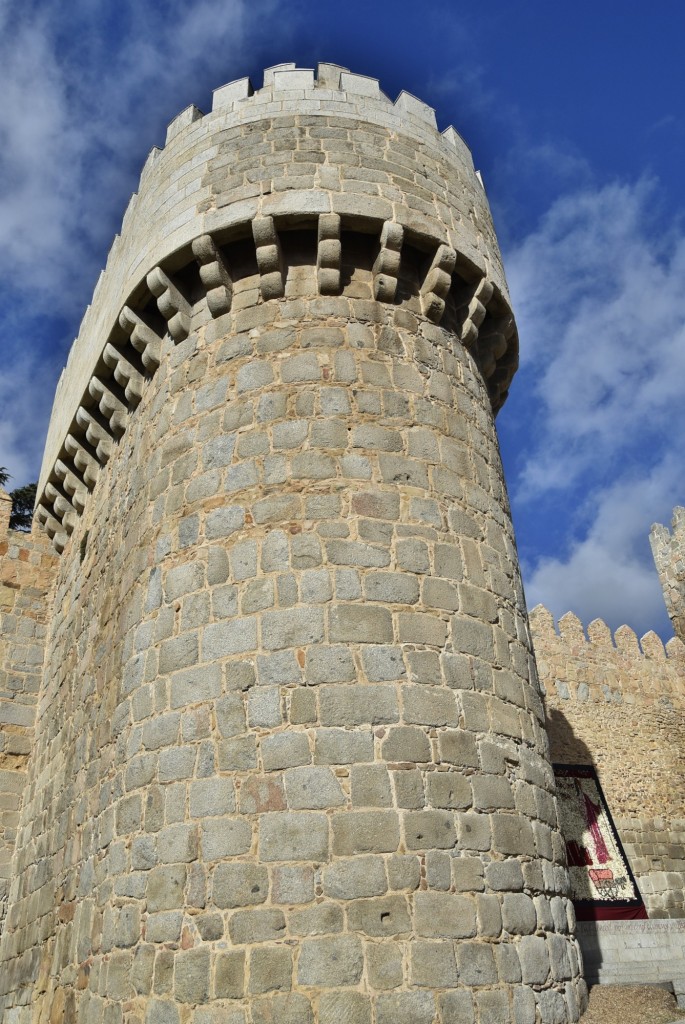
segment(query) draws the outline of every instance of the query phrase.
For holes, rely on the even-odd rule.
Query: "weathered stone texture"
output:
[[[324,67],[313,97],[310,72],[280,68],[257,98],[221,98],[207,119],[190,107],[171,128],[167,150],[149,163],[86,330],[112,313],[119,347],[137,351],[149,378],[138,397],[93,387],[78,417],[73,460],[100,462],[79,515],[57,501],[41,514],[61,556],[51,614],[37,729],[18,833],[8,919],[0,950],[0,1008],[14,1024],[42,1021],[313,1024],[346,1020],[377,1024],[513,1021],[525,996],[545,1014],[552,1003],[574,1022],[585,993],[574,941],[552,906],[569,904],[547,742],[493,417],[515,368],[512,325],[487,203],[459,139],[438,137],[427,108],[404,94],[393,106],[362,78]],[[92,368],[79,342],[65,384],[76,403]],[[477,334],[487,317],[501,326],[500,341],[479,351]],[[473,297],[487,270],[494,284],[480,292],[483,317]],[[51,445],[65,425],[60,405],[51,429]],[[189,244],[210,231],[218,249]],[[204,274],[184,259],[197,249]],[[532,905],[542,908],[532,935]]]
[[[0,488],[0,931],[5,912],[12,858],[18,829],[21,802],[27,776],[27,765],[34,741],[34,723],[42,673],[48,609],[46,597],[53,579],[57,560],[45,535],[37,531],[26,533],[9,529],[11,498]]]
[[[530,620],[539,673],[544,690],[552,761],[562,763],[594,765],[650,918],[685,917],[685,776],[682,753],[685,748],[685,648],[677,637],[665,647],[655,633],[647,633],[639,642],[634,632],[624,625],[613,636],[602,620],[594,620],[585,631],[577,617],[570,613],[560,618],[556,632],[552,615],[540,605],[531,612]]]
[[[672,531],[660,524],[653,525],[650,535],[651,547],[662,587],[667,610],[677,637],[685,643],[685,507],[676,507],[673,512]]]

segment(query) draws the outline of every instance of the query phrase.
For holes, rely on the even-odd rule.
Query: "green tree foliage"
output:
[[[36,497],[37,483],[34,482],[13,490],[10,494],[12,501],[12,509],[10,517],[10,529],[25,531],[30,531]]]
[[[12,506],[9,525],[10,529],[30,532],[36,496],[37,484],[31,483],[15,489],[9,493],[12,501]],[[0,487],[5,488],[11,476],[8,470],[0,465]]]

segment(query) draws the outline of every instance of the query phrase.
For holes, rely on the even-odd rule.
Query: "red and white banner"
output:
[[[579,919],[595,918],[647,917],[644,906],[606,804],[593,766],[554,765],[556,779],[561,829],[566,843],[567,857],[574,905]]]

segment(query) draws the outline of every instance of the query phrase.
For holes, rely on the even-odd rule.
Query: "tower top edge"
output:
[[[592,649],[597,653],[616,655],[623,654],[637,661],[645,658],[651,660],[681,660],[685,655],[685,645],[676,637],[670,638],[666,643],[651,629],[640,638],[631,627],[624,624],[612,630],[601,618],[596,618],[585,625],[575,613],[569,611],[557,618],[544,604],[538,604],[528,612],[533,642],[538,657],[543,658],[548,654],[548,648],[555,650],[565,647],[576,656],[584,656],[585,651]]]
[[[347,68],[336,64],[321,62],[314,68],[299,68],[293,63],[278,64],[263,71],[262,87],[256,89],[250,77],[242,77],[223,84],[213,90],[211,111],[204,113],[191,104],[174,117],[168,125],[165,146],[187,129],[207,117],[218,114],[230,114],[248,116],[253,112],[259,113],[261,108],[280,103],[285,104],[283,112],[292,112],[292,104],[309,100],[328,108],[329,104],[344,104],[355,107],[358,116],[371,115],[375,112],[392,116],[405,129],[425,130],[430,129],[468,160],[472,160],[470,147],[452,124],[439,131],[435,109],[411,93],[404,90],[393,100],[382,90],[378,79],[351,71]]]

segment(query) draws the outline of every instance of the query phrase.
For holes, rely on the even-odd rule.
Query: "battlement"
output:
[[[628,700],[659,701],[663,696],[685,698],[685,645],[675,636],[665,646],[656,632],[649,631],[640,638],[628,625],[622,625],[613,632],[602,619],[594,619],[586,628],[574,613],[568,612],[555,623],[554,615],[543,605],[537,605],[529,614],[532,638],[541,677],[547,690],[551,684],[563,699],[615,701]]]
[[[247,78],[216,89],[212,111],[206,115],[191,105],[170,123],[164,149],[153,149],[142,171],[139,190],[131,200],[58,385],[39,482],[37,518],[61,552],[80,515],[100,469],[123,436],[147,382],[167,355],[207,320],[232,315],[240,331],[239,303],[233,297],[254,277],[261,302],[291,299],[288,236],[308,231],[313,241],[308,248],[319,295],[356,295],[355,262],[368,260],[375,300],[403,308],[448,332],[440,344],[462,343],[485,381],[494,412],[502,405],[518,363],[517,337],[487,201],[467,147],[452,127],[439,134],[433,110],[404,91],[391,103],[376,81],[324,63],[315,72],[284,64],[265,71],[263,88],[255,91]],[[415,269],[411,281],[405,269],[407,261]]]
[[[639,638],[633,629],[626,625],[619,626],[613,633],[608,625],[600,618],[593,619],[585,628],[581,620],[574,613],[569,611],[560,617],[556,625],[553,613],[540,603],[528,614],[535,637],[543,641],[560,638],[570,650],[575,650],[578,644],[590,646],[596,651],[604,649],[613,653],[619,653],[629,657],[643,657],[651,660],[682,659],[685,655],[685,646],[679,638],[673,638],[664,645],[660,637],[653,631],[649,631]]]
[[[319,63],[316,69],[298,69],[295,64],[281,64],[265,70],[262,89],[255,90],[249,77],[232,81],[213,91],[212,113],[219,111],[238,111],[249,100],[251,105],[284,104],[294,103],[298,112],[307,110],[307,101],[315,104],[356,102],[363,105],[365,117],[372,115],[373,107],[377,106],[379,114],[391,115],[409,130],[420,131],[426,128],[438,131],[435,110],[418,98],[403,90],[393,102],[382,90],[377,79],[353,73],[347,68],[327,63]],[[170,141],[181,131],[204,116],[196,107],[190,106],[174,118],[168,127],[166,142]],[[472,163],[469,148],[456,130],[450,126],[442,132],[442,137],[459,152],[462,158]]]
[[[650,917],[682,917],[685,910],[682,808],[685,795],[682,752],[685,744],[685,647],[678,637],[664,644],[651,630],[639,639],[631,628],[624,625],[612,632],[602,620],[596,619],[585,628],[577,616],[569,612],[556,622],[549,610],[540,604],[530,612],[529,620],[544,702],[552,762],[594,766]]]
[[[654,559],[661,583],[667,610],[676,634],[681,640],[685,640],[685,508],[677,507],[673,509],[672,531],[662,524],[653,524],[650,533],[650,542]]]

